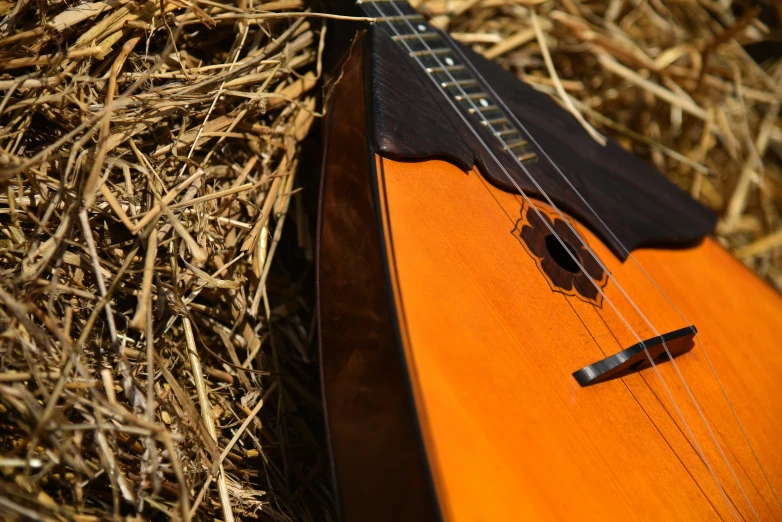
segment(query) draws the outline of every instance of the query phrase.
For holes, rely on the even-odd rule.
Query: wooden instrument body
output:
[[[622,260],[588,228],[569,218],[614,277],[660,333],[687,325],[665,296],[700,330],[700,339],[762,465],[762,471],[700,346],[676,360],[744,491],[738,487],[670,361],[658,365],[662,381],[652,369],[589,387],[580,387],[571,372],[631,345],[655,334],[611,279],[604,281],[605,298],[592,299],[556,288],[517,231],[530,203],[489,183],[476,168],[466,173],[445,160],[401,161],[380,157],[368,136],[368,108],[360,57],[350,58],[332,101],[321,198],[318,273],[320,339],[328,428],[342,517],[345,521],[424,520],[694,520],[743,519],[779,520],[782,512],[769,483],[778,491],[782,488],[782,458],[777,437],[782,430],[782,362],[779,334],[782,323],[782,298],[709,238],[688,249],[638,249],[633,254],[650,278],[631,260]],[[681,409],[686,426],[669,400],[663,380]],[[706,459],[704,462],[687,434],[691,429]],[[534,200],[535,206],[557,221],[549,206]],[[726,501],[706,463],[725,489]]]

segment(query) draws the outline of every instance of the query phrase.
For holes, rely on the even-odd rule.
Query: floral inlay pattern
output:
[[[554,290],[600,306],[602,302],[602,297],[595,284],[602,288],[607,284],[608,276],[578,237],[556,212],[540,209],[538,213],[525,202],[520,209],[520,217],[516,222],[512,232],[535,261],[539,269]],[[557,236],[564,242],[565,246],[558,240]]]

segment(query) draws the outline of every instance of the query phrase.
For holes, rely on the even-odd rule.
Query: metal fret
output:
[[[449,88],[458,86],[465,87],[473,86],[478,85],[477,80],[474,79],[443,82],[439,85],[444,88]]]
[[[517,156],[517,159],[521,162],[522,162],[534,159],[537,157],[537,153],[528,153],[523,155]]]
[[[426,21],[422,15],[396,15],[394,16],[389,16],[383,17],[378,21],[393,22],[405,22],[403,21],[413,22]]]
[[[463,101],[469,99],[485,99],[488,95],[484,92],[479,92],[477,93],[469,93],[462,95],[457,95],[453,98],[458,101]]]
[[[510,124],[509,120],[505,117],[503,115],[503,117],[492,119],[490,119],[480,122],[484,125],[489,125],[493,126],[501,124]]]
[[[491,105],[486,106],[474,108],[469,108],[468,111],[471,114],[475,114],[478,112],[482,113],[490,111],[495,110],[499,111],[499,108],[495,106]]]
[[[426,67],[426,71],[429,73],[443,72],[447,70],[451,72],[456,71],[461,71],[467,69],[462,65],[449,65],[447,66]]]
[[[399,41],[418,40],[419,37],[425,39],[434,39],[440,36],[437,32],[424,32],[423,33],[401,34],[392,36],[393,41]]]
[[[418,51],[414,51],[409,53],[410,56],[417,56],[440,55],[444,55],[453,51],[449,48],[438,48],[436,49],[429,49]]]
[[[509,129],[505,129],[501,131],[498,131],[494,133],[496,136],[501,138],[505,136],[515,133],[519,133],[518,132],[515,128],[511,128]]]
[[[524,139],[518,139],[518,140],[511,142],[507,142],[505,143],[505,147],[508,151],[509,150],[517,148],[522,147],[528,144],[528,141]]]

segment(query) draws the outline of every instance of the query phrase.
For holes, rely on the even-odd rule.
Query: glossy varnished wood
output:
[[[782,519],[782,512],[735,419],[700,346],[676,359],[748,497],[746,502],[670,363],[657,366],[729,499],[725,499],[691,441],[660,380],[652,369],[583,389],[571,372],[639,341],[609,305],[613,303],[640,338],[656,335],[610,281],[605,287],[606,299],[600,306],[553,290],[512,232],[522,204],[520,197],[495,188],[474,171],[467,175],[446,161],[399,162],[378,158],[376,168],[388,270],[422,434],[444,519],[458,521],[578,520],[734,520],[732,509],[744,520],[770,520]],[[777,438],[782,431],[782,360],[779,337],[782,326],[782,298],[708,237],[697,247],[681,250],[638,250],[634,257],[694,325],[776,491],[782,490],[782,456]],[[687,325],[633,261],[620,262],[598,238],[574,222],[598,256],[661,334]]]
[[[356,47],[341,70],[345,81],[339,84],[332,97],[328,112],[341,116],[328,118],[325,127],[328,141],[324,157],[318,240],[318,314],[323,393],[331,455],[341,520],[346,522],[385,521],[437,521],[439,516],[409,388],[407,373],[395,334],[396,316],[385,277],[383,246],[380,237],[372,185],[374,171],[366,135],[361,77],[363,60],[360,47]]]

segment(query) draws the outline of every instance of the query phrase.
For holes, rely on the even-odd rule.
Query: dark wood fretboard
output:
[[[469,118],[472,123],[485,126],[502,144],[504,149],[522,162],[536,160],[537,154],[534,147],[523,133],[511,122],[511,117],[502,110],[473,71],[454,49],[449,38],[429,24],[409,3],[397,0],[361,0],[356,4],[366,16],[376,18],[378,27],[386,31],[427,74],[435,79],[442,90]]]

